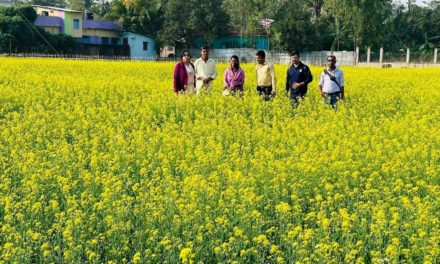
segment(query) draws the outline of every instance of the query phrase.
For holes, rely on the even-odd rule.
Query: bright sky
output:
[[[416,0],[416,4],[421,5],[425,5],[430,2],[432,1],[430,0]],[[404,3],[408,1],[404,0],[395,0],[395,2],[397,2]]]
[[[420,5],[425,5],[430,3],[432,1],[428,0],[417,0],[416,3]]]

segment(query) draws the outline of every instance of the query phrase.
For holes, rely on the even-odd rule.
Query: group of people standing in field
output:
[[[177,63],[174,69],[174,92],[177,94],[200,94],[204,91],[210,92],[212,88],[212,83],[216,79],[218,74],[215,61],[209,57],[209,50],[206,46],[201,49],[201,58],[197,59],[193,64],[191,61],[191,53],[186,49],[182,53],[181,61]],[[313,76],[308,66],[301,62],[299,52],[291,52],[291,63],[287,71],[286,78],[286,93],[290,94],[292,106],[297,107],[300,99],[305,97],[308,91],[308,85],[313,81]],[[336,66],[336,58],[333,54],[327,57],[327,68],[322,71],[318,85],[320,94],[324,99],[324,104],[329,104],[336,109],[336,105],[339,99],[344,99],[344,75],[342,70]],[[256,52],[256,59],[257,93],[265,100],[269,100],[275,96],[277,89],[275,72],[273,64],[266,61],[265,51],[261,50]],[[223,96],[234,95],[244,96],[244,91],[245,73],[240,66],[239,58],[234,54],[230,59],[230,65],[224,73],[224,85]]]

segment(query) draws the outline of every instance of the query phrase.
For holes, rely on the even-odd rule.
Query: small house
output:
[[[152,37],[138,34],[131,32],[126,31],[122,33],[122,40],[124,46],[129,46],[130,54],[131,59],[145,60],[151,60],[156,59],[156,42]]]

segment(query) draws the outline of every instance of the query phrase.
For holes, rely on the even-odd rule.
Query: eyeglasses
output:
[[[326,60],[330,62],[335,62],[335,60],[331,59]]]

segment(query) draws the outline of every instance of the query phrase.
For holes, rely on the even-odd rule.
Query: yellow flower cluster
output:
[[[314,78],[306,99],[294,110],[283,92],[286,65],[276,65],[278,95],[270,103],[259,99],[255,90],[254,64],[242,64],[246,74],[245,97],[222,97],[222,77],[215,80],[212,94],[199,96],[175,96],[172,89],[173,63],[78,61],[38,59],[33,60],[0,58],[0,263],[345,263],[440,263],[440,106],[439,69],[379,69],[343,68],[345,75],[346,97],[336,112],[323,105],[316,86],[322,68],[312,67]],[[217,66],[221,74],[228,65],[222,64]]]

